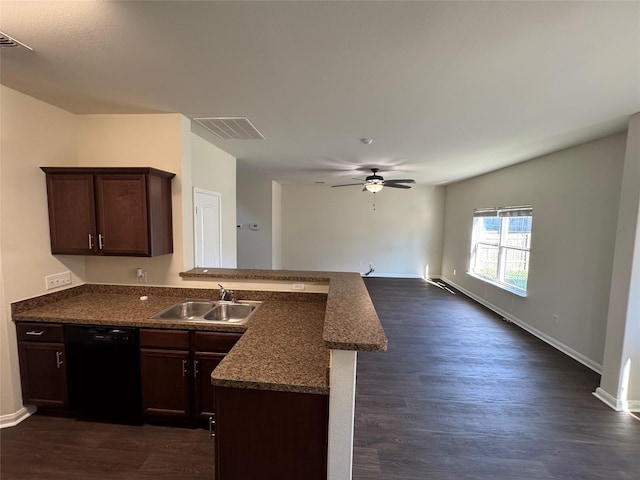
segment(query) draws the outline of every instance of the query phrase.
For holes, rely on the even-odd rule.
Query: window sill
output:
[[[501,289],[509,292],[517,296],[524,298],[528,297],[527,292],[512,286],[498,282],[483,276],[476,274],[472,272],[465,272],[470,276],[477,279]]]

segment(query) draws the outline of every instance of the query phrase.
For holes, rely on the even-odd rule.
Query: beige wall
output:
[[[618,134],[468,180],[447,186],[446,195],[442,272],[445,278],[508,315],[576,352],[581,360],[598,370],[602,365],[618,206],[625,149],[625,134]],[[472,217],[474,208],[533,204],[532,239],[528,298],[521,298],[468,275]],[[553,315],[558,315],[558,325],[554,325]]]
[[[239,162],[237,180],[237,223],[242,225],[255,223],[259,225],[259,230],[255,231],[247,228],[238,229],[237,236],[238,268],[255,269],[273,269],[273,263],[273,181],[269,178],[256,176],[246,169]]]
[[[85,272],[83,257],[65,256],[52,256],[50,252],[45,176],[39,166],[72,166],[76,164],[76,135],[77,123],[74,115],[0,85],[0,209],[1,276],[0,287],[0,360],[0,416],[13,414],[22,408],[14,323],[10,319],[10,303],[16,301],[46,293],[44,276],[70,270],[74,286],[84,282]]]
[[[272,185],[272,269],[282,269],[282,186],[273,180]]]
[[[148,282],[152,285],[173,285],[181,283],[178,274],[193,255],[192,229],[183,223],[191,190],[190,152],[191,148],[189,120],[178,114],[159,115],[81,115],[77,117],[78,129],[78,165],[83,166],[148,166],[175,173],[176,177],[172,181],[172,196],[174,253],[151,258],[115,257],[86,257],[86,280],[90,283],[137,283],[136,269],[140,267],[146,269]]]
[[[213,145],[195,133],[191,133],[192,182],[193,186],[221,194],[222,216],[221,220],[222,238],[222,252],[221,267],[226,268],[236,268],[237,264],[236,219],[236,159],[232,156]],[[193,208],[193,196],[192,192],[188,199],[185,193],[184,201],[188,203],[191,209]],[[190,211],[191,218],[193,218],[193,210]]]
[[[385,188],[375,196],[375,211],[373,205],[374,195],[357,187],[332,188],[325,186],[282,185],[282,267],[289,269],[367,272],[370,261],[375,266],[375,275],[423,277],[428,264],[430,276],[440,274],[444,202],[444,188],[418,185],[408,190]]]

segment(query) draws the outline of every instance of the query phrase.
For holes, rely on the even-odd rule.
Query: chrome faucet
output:
[[[231,303],[235,303],[235,295],[233,290],[228,290],[224,288],[221,284],[218,284],[220,288],[220,301],[224,301],[227,300],[233,302]]]

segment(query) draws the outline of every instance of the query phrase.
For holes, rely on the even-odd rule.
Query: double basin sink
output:
[[[171,306],[151,317],[153,319],[158,319],[178,321],[241,325],[245,324],[262,303],[258,301],[242,301],[235,302],[195,299],[187,299]]]

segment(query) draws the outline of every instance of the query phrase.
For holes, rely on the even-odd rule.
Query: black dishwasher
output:
[[[82,418],[125,423],[141,423],[141,394],[138,332],[136,328],[86,325],[65,325],[65,338],[67,351],[69,384],[69,400],[71,409],[77,412]]]

